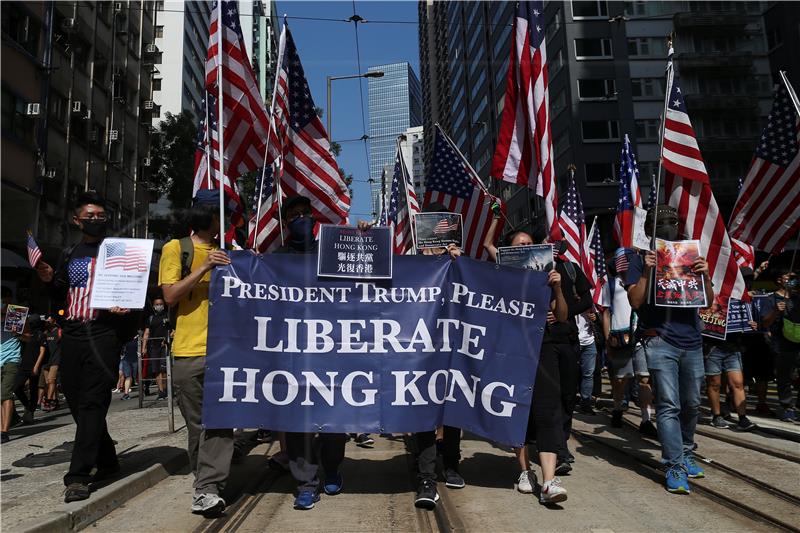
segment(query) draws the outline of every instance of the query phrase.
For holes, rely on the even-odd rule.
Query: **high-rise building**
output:
[[[397,137],[402,134],[410,127],[422,126],[422,99],[420,82],[408,62],[396,63],[369,67],[368,72],[384,72],[382,77],[368,77],[370,176],[373,180],[371,193],[373,204],[373,211],[377,213],[380,204],[381,176],[384,166],[393,163],[396,150]]]
[[[258,82],[259,90],[267,106],[271,106],[271,100],[274,84],[274,78],[277,64],[278,44],[280,32],[275,0],[257,0],[253,2],[252,41],[252,65]]]
[[[768,55],[773,79],[777,82],[781,81],[777,72],[781,70],[786,71],[790,82],[796,91],[800,90],[800,51],[800,11],[797,4],[788,2],[768,1],[764,16]]]
[[[419,199],[424,195],[425,178],[424,155],[424,146],[425,138],[423,126],[417,126],[406,129],[399,138],[400,149],[410,178]]]
[[[616,181],[621,139],[627,132],[635,146],[642,174],[640,185],[647,191],[652,173],[658,172],[660,117],[663,111],[667,36],[675,30],[675,65],[716,197],[724,213],[729,213],[735,200],[737,178],[746,171],[770,105],[770,74],[763,14],[764,2],[660,1],[636,1],[618,2],[570,0],[545,4],[551,123],[555,164],[561,198],[566,194],[567,165],[576,165],[576,179],[588,214],[607,214],[615,209],[617,193]],[[441,57],[441,42],[446,42],[450,89],[430,94],[438,107],[448,106],[451,119],[450,135],[481,176],[487,181],[503,103],[515,5],[511,2],[447,2],[445,39],[421,38],[421,64],[432,56]],[[495,182],[491,189],[508,202],[510,229],[529,229],[542,217],[539,201],[530,191]],[[423,90],[434,87],[427,74],[422,78]]]
[[[3,247],[12,246],[24,251],[25,230],[31,228],[46,255],[76,239],[78,229],[68,222],[72,204],[79,192],[92,189],[105,196],[113,230],[129,236],[145,237],[147,222],[147,191],[146,184],[152,107],[151,74],[159,55],[153,48],[156,11],[156,1],[125,1],[111,2],[16,2],[2,5],[2,111],[3,115],[2,174]]]
[[[422,85],[422,102],[424,131],[431,133],[425,136],[423,154],[432,154],[434,137],[434,125],[438,123],[445,131],[450,131],[450,106],[444,104],[450,101],[449,95],[450,87],[449,66],[447,54],[447,2],[432,0],[423,0],[418,3],[419,27],[420,76],[422,80],[427,80]]]

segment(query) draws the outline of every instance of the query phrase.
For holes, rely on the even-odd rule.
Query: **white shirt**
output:
[[[575,317],[576,322],[578,329],[579,342],[581,346],[588,346],[595,342],[595,338],[591,322],[581,313]]]

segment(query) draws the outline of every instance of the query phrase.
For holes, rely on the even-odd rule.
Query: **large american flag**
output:
[[[148,251],[144,246],[135,244],[120,242],[114,242],[107,245],[105,249],[104,268],[109,269],[121,269],[127,271],[147,272]]]
[[[67,294],[67,305],[66,320],[79,321],[87,321],[95,319],[98,315],[98,311],[90,308],[90,297],[93,284],[93,275],[96,264],[96,258],[88,257],[72,258],[67,265],[67,272],[69,283],[69,288]]]
[[[519,1],[514,24],[514,42],[511,48],[505,100],[498,138],[491,169],[491,175],[496,178],[523,186],[535,188],[536,194],[544,198],[546,219],[551,240],[559,239],[556,215],[558,200],[549,114],[548,74],[545,35],[543,1]]]
[[[395,159],[388,209],[384,209],[387,223],[393,226],[393,249],[395,254],[405,254],[413,249],[413,230],[412,225],[413,215],[420,212],[419,206],[414,189],[407,171],[400,147],[398,146]]]
[[[483,183],[452,142],[442,130],[437,123],[433,151],[431,162],[431,171],[426,181],[425,204],[440,203],[452,212],[461,213],[463,222],[464,242],[464,254],[476,259],[486,259],[489,253],[484,249],[483,243],[492,219],[491,204],[493,199]],[[501,227],[496,233],[497,237],[502,231]]]
[[[223,109],[222,124],[223,129],[224,169],[222,184],[230,207],[237,216],[243,212],[243,205],[235,181],[241,175],[263,167],[265,163],[265,142],[270,131],[270,123],[247,52],[239,20],[238,1],[223,1],[213,4],[211,16],[205,76],[206,97],[205,102],[205,116],[200,122],[198,147],[195,159],[194,193],[201,188],[219,189],[220,177],[218,114],[218,97],[222,94]],[[221,92],[218,77],[220,62],[222,67]],[[211,180],[207,179],[209,166],[211,171]],[[220,39],[223,48],[220,53]]]
[[[669,199],[669,204],[677,210],[681,233],[692,239],[700,240],[701,251],[708,263],[715,293],[725,297],[742,298],[744,293],[744,281],[734,258],[730,239],[711,189],[709,179],[686,108],[680,86],[672,68],[672,49],[670,49],[670,65],[668,69],[668,98],[661,160],[665,170],[665,189]]]
[[[593,301],[598,307],[605,308],[610,307],[610,293],[608,285],[608,278],[604,252],[597,218],[594,219],[589,235],[589,254],[586,274],[591,286],[591,290]]]
[[[288,27],[285,23],[280,39],[278,67],[274,101],[274,125],[277,136],[274,145],[277,151],[282,157],[282,174],[279,178],[281,192],[287,196],[301,195],[310,199],[314,216],[318,222],[338,224],[346,223],[350,204],[349,190],[340,173],[336,162],[331,152],[328,135],[317,113],[297,50]]]
[[[620,247],[633,247],[634,217],[636,207],[642,208],[642,200],[638,184],[639,178],[639,168],[627,134],[624,138],[621,155],[618,179],[619,183],[618,192],[618,202],[616,215],[614,223],[614,237]]]
[[[29,263],[34,269],[42,256],[41,250],[30,232],[28,232],[26,244],[27,252]]]
[[[753,246],[731,236],[731,241],[733,248],[735,260],[740,268],[749,268],[753,270],[755,269],[755,252]],[[741,177],[738,178],[738,190],[740,194],[743,186],[743,182]]]
[[[574,175],[571,175],[566,202],[562,207],[558,222],[563,237],[567,244],[566,251],[563,255],[564,259],[580,265],[587,277],[590,275],[591,268],[589,268],[588,261],[589,254],[586,227],[583,206],[574,179]]]
[[[776,254],[780,253],[788,241],[800,231],[800,120],[785,86],[781,84],[776,90],[774,102],[767,122],[731,216],[730,231],[731,236],[751,244],[757,249]]]

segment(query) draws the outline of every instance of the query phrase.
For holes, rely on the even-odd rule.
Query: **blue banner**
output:
[[[217,268],[212,276],[203,412],[203,424],[209,428],[267,428],[280,431],[397,433],[427,431],[444,424],[462,428],[504,444],[519,445],[524,441],[543,330],[551,294],[546,273],[499,266],[462,257],[455,261],[446,256],[396,256],[393,280],[343,280],[316,277],[317,255],[273,254],[257,256],[245,251],[231,253],[232,264]]]

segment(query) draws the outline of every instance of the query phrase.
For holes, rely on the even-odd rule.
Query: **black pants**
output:
[[[289,457],[290,469],[293,476],[298,483],[298,492],[307,491],[318,491],[319,479],[318,473],[320,461],[326,475],[333,475],[338,471],[345,454],[345,446],[348,439],[347,434],[331,433],[322,433],[317,437],[312,433],[302,433],[286,432],[287,453]]]
[[[120,356],[120,343],[115,335],[110,334],[92,338],[77,338],[65,335],[62,338],[62,358],[60,367],[62,388],[72,415],[76,424],[76,432],[69,471],[64,478],[65,485],[72,483],[88,483],[91,478],[91,470],[95,466],[99,469],[113,468],[118,465],[114,444],[107,431],[106,418],[111,399],[111,391],[117,381]]]
[[[418,455],[417,460],[419,481],[427,479],[436,479],[436,475],[435,471],[437,454],[436,439],[436,431],[419,432],[414,435],[416,440]],[[445,469],[449,469],[458,470],[458,466],[460,462],[460,451],[461,429],[445,425],[443,428],[443,463]]]
[[[557,355],[560,375],[561,391],[562,420],[561,443],[558,453],[559,462],[566,460],[569,456],[568,442],[571,432],[573,412],[577,403],[577,393],[580,380],[580,363],[579,348],[577,344],[553,344]]]
[[[32,412],[35,410],[38,393],[38,379],[34,380],[26,387],[26,383],[29,378],[33,377],[32,369],[28,368],[24,369],[20,367],[15,377],[14,394],[26,410]]]
[[[544,452],[558,453],[562,445],[561,384],[557,352],[554,344],[544,342],[541,347],[539,363],[534,385],[531,409],[529,416],[526,439],[527,444],[536,443],[537,451]]]

